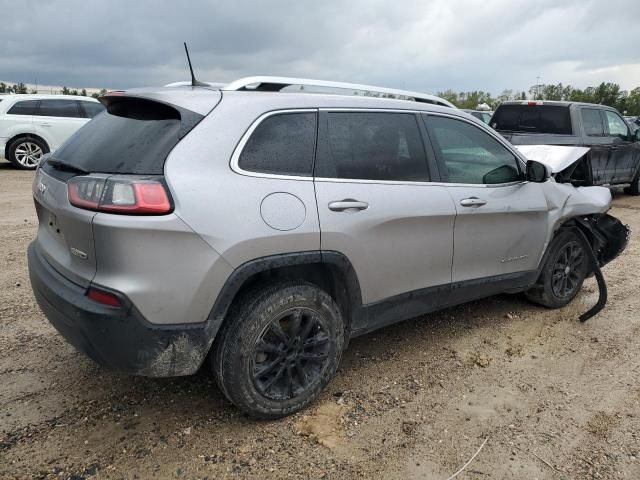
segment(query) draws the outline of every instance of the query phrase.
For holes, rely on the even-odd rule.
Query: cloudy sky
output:
[[[123,88],[159,84],[189,79],[181,41],[188,42],[197,77],[209,81],[228,81],[243,76],[261,74],[319,78],[433,92],[450,88],[457,90],[481,89],[499,94],[504,88],[528,90],[539,75],[541,83],[562,83],[582,87],[606,81],[618,82],[627,90],[640,85],[640,0],[386,0],[246,1],[53,0],[0,0],[0,80],[81,87]]]

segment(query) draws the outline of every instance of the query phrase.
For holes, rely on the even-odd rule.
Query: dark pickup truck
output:
[[[503,102],[496,110],[490,121],[490,125],[514,145],[553,145],[590,147],[589,152],[580,160],[555,176],[558,180],[572,183],[577,186],[596,185],[626,185],[625,192],[634,195],[640,194],[640,129],[632,132],[627,123],[614,108],[601,105],[573,102],[534,101]]]

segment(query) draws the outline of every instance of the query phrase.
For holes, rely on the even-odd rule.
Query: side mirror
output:
[[[639,127],[635,129],[631,135],[631,138],[633,142],[640,142],[640,127]]]
[[[538,183],[543,183],[550,177],[550,173],[545,165],[539,162],[532,160],[528,160],[526,166],[526,179],[531,182]]]

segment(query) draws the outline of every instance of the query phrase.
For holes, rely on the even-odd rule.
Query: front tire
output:
[[[44,142],[37,138],[29,137],[22,137],[13,141],[9,146],[7,153],[7,159],[11,162],[13,166],[19,169],[30,170],[36,169],[39,164],[42,157],[49,152],[49,148]]]
[[[335,374],[340,360],[344,342],[344,327],[341,313],[334,301],[326,292],[314,285],[302,283],[282,284],[260,290],[246,296],[237,303],[228,316],[216,341],[212,357],[214,375],[218,384],[228,399],[240,409],[253,417],[268,419],[279,418],[301,410],[316,399]]]
[[[589,271],[590,258],[584,240],[572,231],[563,231],[556,236],[549,247],[549,252],[537,284],[524,294],[532,302],[551,308],[560,308],[570,303],[579,292]]]

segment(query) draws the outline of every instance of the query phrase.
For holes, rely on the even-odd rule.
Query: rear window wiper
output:
[[[74,173],[81,173],[86,174],[90,173],[89,171],[76,166],[65,162],[60,160],[50,158],[45,162],[54,168],[58,170],[63,171]]]

